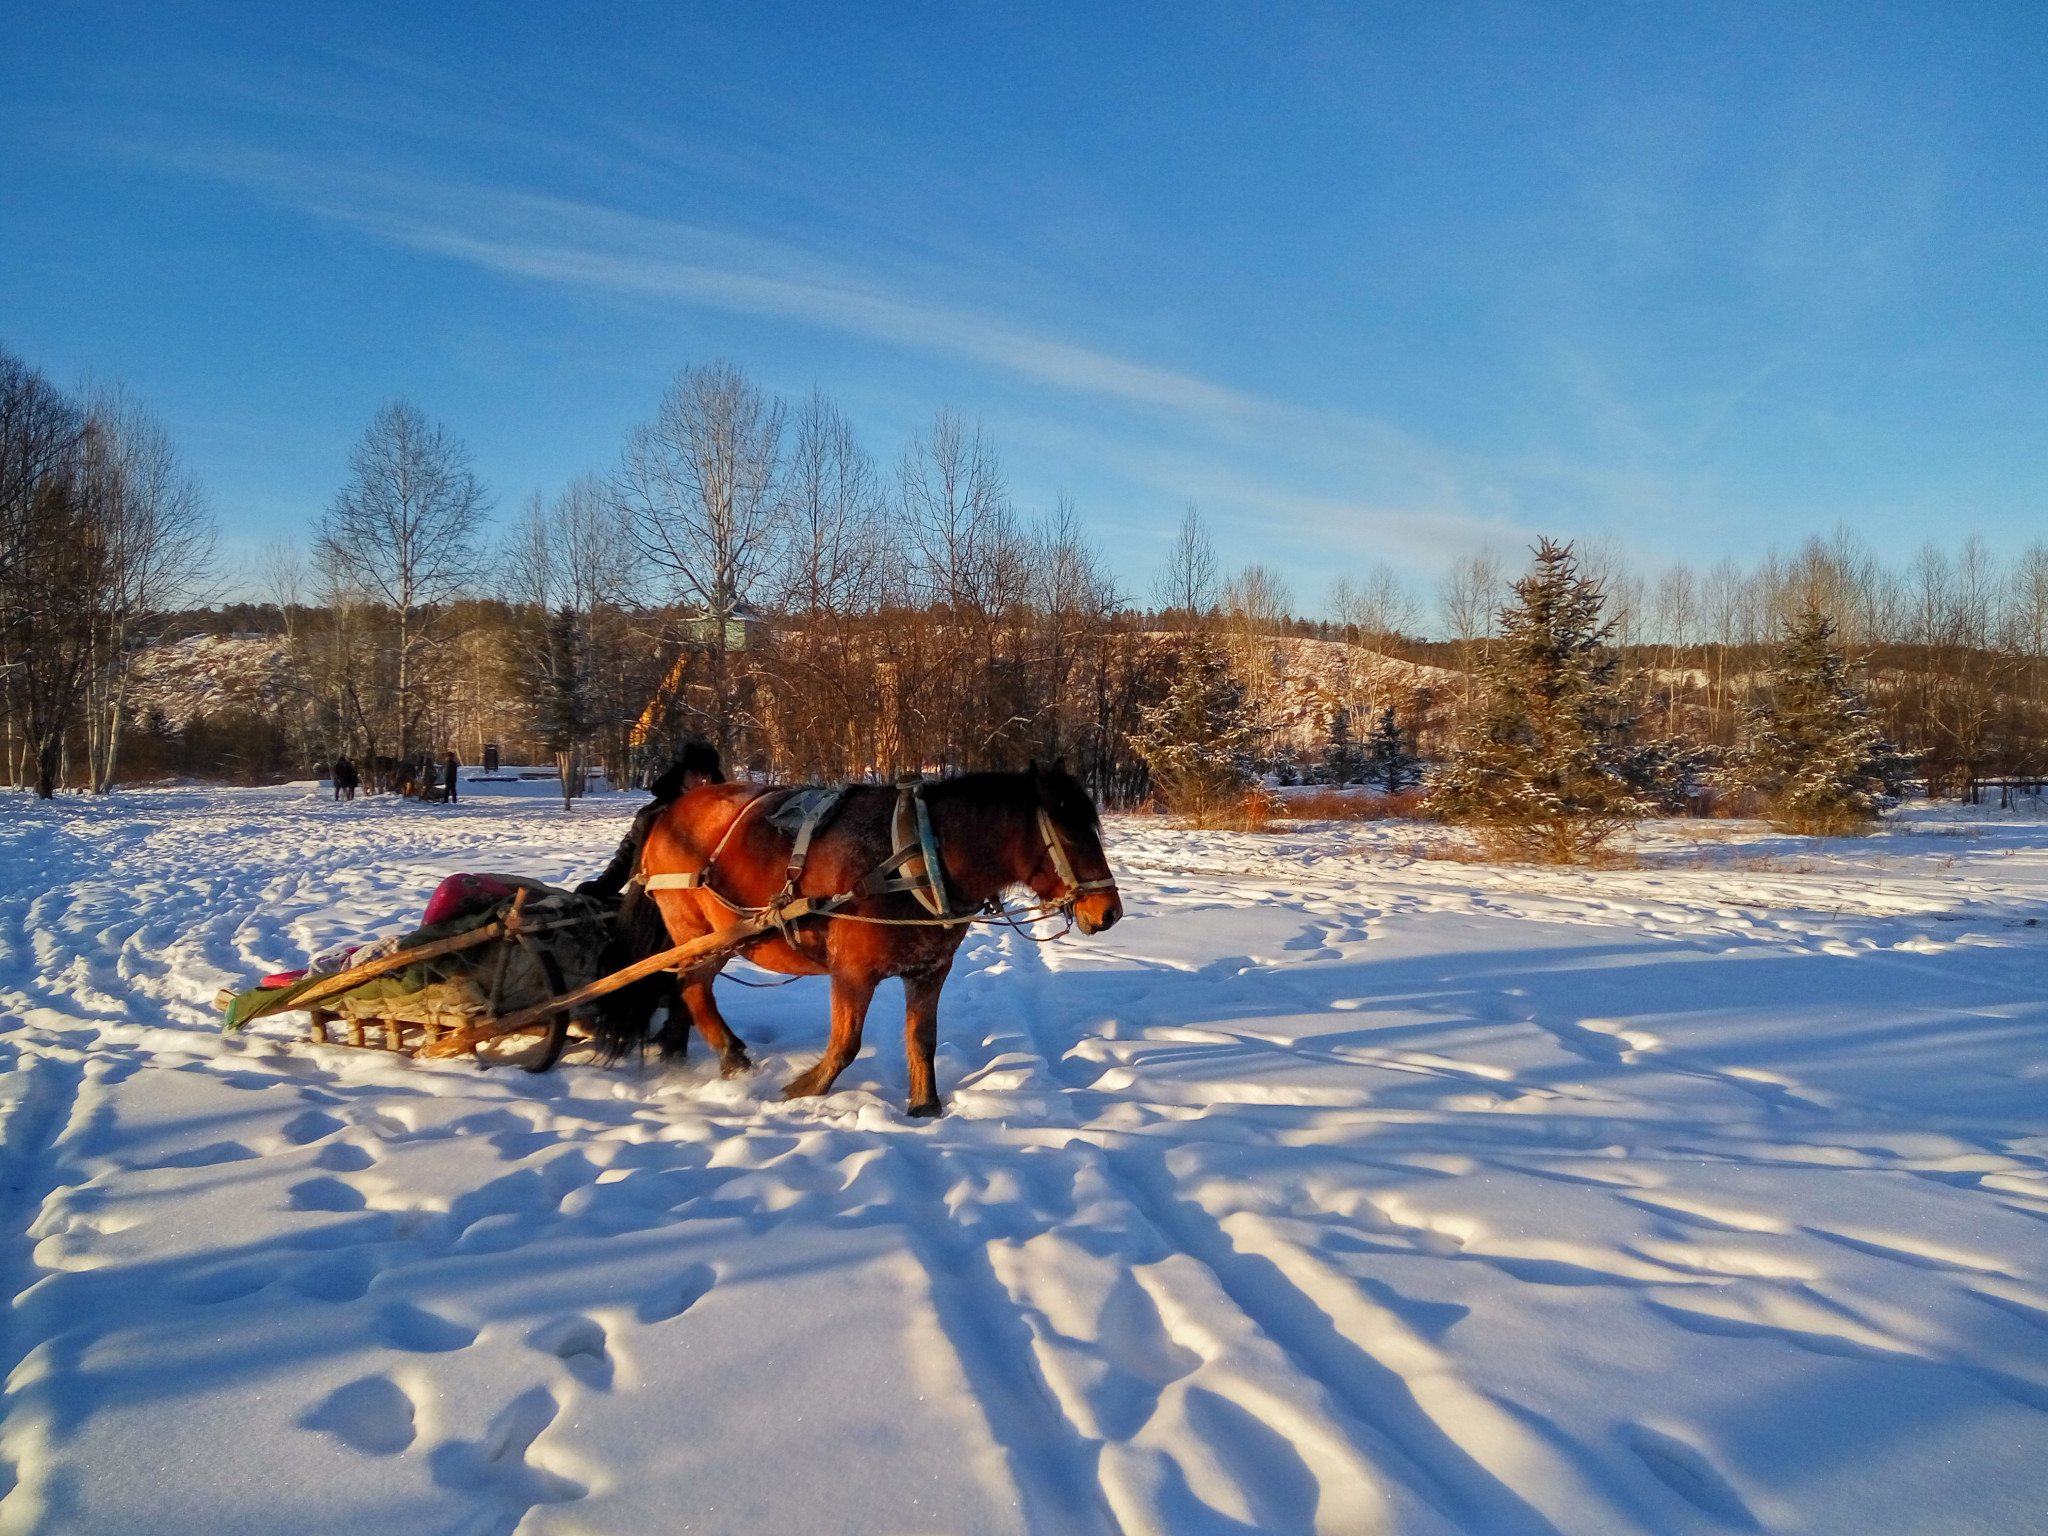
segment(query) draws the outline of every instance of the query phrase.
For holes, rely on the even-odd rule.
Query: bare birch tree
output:
[[[1217,603],[1222,582],[1216,553],[1196,504],[1189,502],[1165,564],[1153,581],[1153,602],[1163,614],[1179,613],[1190,627],[1201,627]]]
[[[1357,631],[1358,643],[1369,648],[1385,644],[1416,625],[1418,615],[1415,600],[1397,573],[1384,563],[1375,566],[1362,581],[1341,575],[1332,583],[1327,609],[1337,622]]]
[[[734,617],[756,599],[777,558],[786,521],[781,484],[784,408],[731,363],[716,362],[682,370],[662,398],[653,419],[632,431],[611,488],[630,516],[643,553],[668,572],[675,597],[699,608],[699,638],[707,657],[709,700],[704,722],[721,751],[732,752],[740,711],[730,650]]]
[[[413,404],[399,398],[381,406],[351,455],[351,477],[318,522],[315,547],[319,561],[337,580],[391,611],[394,627],[396,739],[400,760],[412,759],[420,713],[420,667],[433,634],[434,608],[453,599],[478,574],[478,530],[488,507],[488,496],[467,449],[442,426],[430,423]]]
[[[1459,558],[1439,583],[1438,596],[1442,618],[1452,640],[1464,648],[1492,634],[1504,591],[1504,573],[1499,559],[1491,553],[1478,553]]]
[[[169,435],[152,412],[117,387],[99,392],[87,406],[95,450],[87,483],[89,513],[105,545],[105,589],[95,607],[95,653],[88,714],[88,748],[91,788],[98,794],[111,790],[117,765],[134,651],[150,619],[201,599],[215,550],[215,529],[199,482],[183,467]]]

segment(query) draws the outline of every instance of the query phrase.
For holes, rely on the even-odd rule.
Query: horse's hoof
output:
[[[913,1118],[934,1118],[942,1115],[944,1106],[941,1100],[935,1098],[929,1101],[909,1104],[907,1114]]]
[[[800,1077],[786,1085],[782,1093],[783,1101],[790,1101],[807,1097],[819,1096],[820,1090],[811,1084],[804,1078]]]
[[[754,1064],[744,1050],[731,1053],[721,1058],[721,1077],[730,1078],[753,1070]]]

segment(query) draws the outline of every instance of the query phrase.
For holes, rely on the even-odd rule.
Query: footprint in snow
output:
[[[405,1392],[385,1376],[371,1376],[342,1386],[298,1422],[302,1428],[328,1433],[354,1450],[370,1456],[393,1456],[406,1450],[416,1437],[415,1406]]]
[[[584,1384],[599,1390],[609,1390],[614,1378],[615,1364],[608,1350],[608,1333],[595,1319],[579,1314],[572,1314],[544,1325],[529,1336],[528,1342],[533,1348],[556,1357]]]
[[[387,1305],[378,1312],[374,1327],[377,1336],[391,1347],[417,1353],[444,1353],[468,1347],[478,1337],[476,1329],[410,1304],[399,1302]]]

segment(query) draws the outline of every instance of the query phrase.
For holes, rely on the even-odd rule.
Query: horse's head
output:
[[[1122,904],[1101,844],[1099,814],[1085,789],[1059,763],[1047,770],[1034,761],[1030,768],[1036,806],[1036,832],[1043,845],[1027,882],[1042,902],[1069,908],[1082,933],[1092,935],[1109,929],[1123,916]]]

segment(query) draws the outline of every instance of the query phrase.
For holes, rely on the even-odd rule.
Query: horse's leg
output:
[[[949,964],[932,971],[904,975],[903,982],[906,999],[905,1045],[909,1084],[908,1114],[914,1117],[934,1117],[943,1113],[943,1104],[936,1089],[934,1066],[940,994],[949,973]]]
[[[838,1076],[859,1052],[864,1022],[877,982],[865,976],[849,977],[835,972],[832,981],[832,1029],[826,1052],[814,1066],[791,1081],[783,1091],[784,1100],[826,1094]]]
[[[716,1006],[713,994],[715,972],[699,973],[684,981],[680,989],[682,1001],[689,1017],[707,1043],[718,1055],[723,1076],[732,1076],[753,1066],[743,1041],[731,1029]]]

